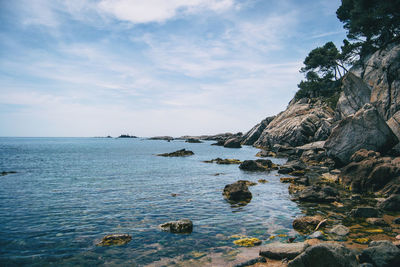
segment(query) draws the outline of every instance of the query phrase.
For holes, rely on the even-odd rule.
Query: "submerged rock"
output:
[[[262,241],[257,238],[243,238],[241,239],[240,239],[233,241],[234,244],[239,246],[246,247],[251,247],[259,245],[261,245]]]
[[[342,245],[334,243],[322,243],[310,247],[306,249],[303,253],[298,256],[293,260],[289,262],[288,267],[347,267],[354,267],[358,266],[358,264],[355,253],[349,249]]]
[[[193,224],[191,220],[187,219],[180,219],[182,220],[168,222],[160,225],[159,227],[164,231],[168,231],[172,233],[191,233],[193,229]]]
[[[262,247],[261,248],[259,254],[261,256],[276,260],[289,259],[289,260],[293,259],[304,251],[308,246],[307,244],[303,242],[295,243],[281,243],[277,242],[275,243],[271,243]]]
[[[178,157],[189,156],[194,155],[194,152],[184,149],[179,150],[174,152],[169,153],[157,154],[157,156],[170,157]]]
[[[202,162],[209,163],[214,163],[214,162],[218,164],[224,164],[222,165],[229,164],[241,164],[242,162],[240,160],[236,159],[227,159],[215,158],[217,159],[213,159],[208,161],[204,161]]]
[[[14,174],[18,172],[12,171],[2,171],[0,174],[0,176],[4,176],[10,174]]]
[[[246,181],[238,181],[234,183],[226,185],[223,191],[223,194],[225,198],[229,201],[234,202],[250,202],[252,198],[252,195],[247,186]]]
[[[318,215],[316,216],[305,216],[297,218],[293,221],[293,228],[298,231],[304,233],[306,233],[313,232],[319,224],[320,227],[323,226],[324,220],[325,219]]]
[[[198,139],[194,138],[190,138],[188,139],[184,142],[191,143],[204,143]]]
[[[400,249],[394,245],[389,241],[372,241],[368,246],[368,248],[362,251],[359,257],[359,261],[362,263],[370,263],[377,267],[383,267],[400,266]]]
[[[112,234],[104,236],[101,242],[96,245],[100,246],[104,246],[123,245],[128,243],[133,239],[131,238],[133,237],[128,234]]]

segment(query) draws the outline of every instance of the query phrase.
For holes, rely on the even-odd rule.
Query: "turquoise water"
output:
[[[254,159],[258,149],[250,147],[235,149],[211,146],[211,142],[191,144],[180,141],[169,142],[139,139],[64,138],[0,138],[0,171],[16,171],[17,173],[0,177],[0,265],[27,265],[31,266],[70,265],[146,265],[164,258],[173,258],[180,255],[189,255],[194,251],[208,252],[235,246],[229,236],[239,234],[260,238],[266,242],[272,233],[293,233],[291,222],[300,211],[296,204],[290,201],[287,191],[287,184],[280,183],[278,173],[248,173],[240,170],[237,165],[226,165],[208,164],[201,161],[216,158]],[[255,181],[266,178],[270,183],[256,185],[250,188],[254,198],[247,206],[233,207],[222,198],[222,191],[225,185],[240,179]],[[181,218],[191,219],[194,224],[194,232],[188,235],[173,234],[162,232],[157,228],[160,223]],[[111,233],[130,233],[133,238],[129,244],[116,247],[97,247],[96,243],[105,235]],[[155,154],[175,151],[183,148],[192,150],[196,155],[182,158],[168,158],[155,156]],[[271,159],[277,164],[285,160]],[[171,197],[172,192],[179,196]]]

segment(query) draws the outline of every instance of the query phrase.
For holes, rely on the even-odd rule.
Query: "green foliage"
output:
[[[358,50],[360,57],[363,57],[371,53],[397,38],[399,38],[400,32],[400,0],[342,0],[342,4],[338,9],[336,13],[339,20],[344,23],[344,28],[348,30],[348,38],[354,41],[353,48]]]

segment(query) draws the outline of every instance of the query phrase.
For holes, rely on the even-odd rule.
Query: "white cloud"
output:
[[[178,14],[193,13],[203,10],[210,10],[218,12],[228,9],[234,6],[233,0],[154,0],[102,0],[98,5],[100,11],[111,15],[120,20],[136,23],[162,22],[172,18]]]

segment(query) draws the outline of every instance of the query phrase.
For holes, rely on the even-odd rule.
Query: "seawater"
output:
[[[77,138],[0,138],[0,171],[16,171],[17,173],[0,177],[0,266],[24,265],[28,266],[123,265],[145,265],[167,258],[182,256],[189,259],[193,252],[208,252],[235,246],[229,236],[239,234],[258,238],[267,243],[271,234],[293,234],[291,222],[300,212],[296,204],[289,199],[287,184],[280,183],[278,172],[252,173],[241,171],[237,165],[222,165],[203,163],[202,161],[217,158],[255,159],[258,150],[252,147],[233,149],[211,146],[212,141],[196,144],[175,141],[171,142],[141,139]],[[223,187],[240,179],[254,181],[265,179],[270,182],[249,187],[254,197],[247,206],[232,206],[222,198]],[[158,225],[165,222],[183,218],[191,219],[195,226],[192,234],[173,234],[160,231]],[[96,246],[103,236],[111,233],[127,233],[132,235],[132,241],[125,246],[103,247]],[[159,157],[154,154],[176,151],[183,148],[192,150],[196,155],[176,158]],[[275,163],[282,164],[285,159],[272,159]]]

